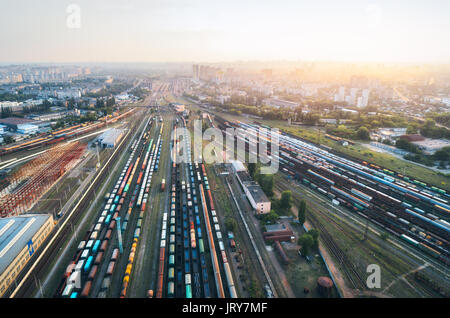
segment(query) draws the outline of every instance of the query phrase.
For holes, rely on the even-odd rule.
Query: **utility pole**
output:
[[[367,240],[368,229],[369,225],[369,221],[370,220],[366,219],[366,223],[364,235],[363,237],[363,241]]]
[[[98,144],[96,144],[96,148],[97,160],[96,170],[98,170],[100,167],[100,161],[99,157]]]

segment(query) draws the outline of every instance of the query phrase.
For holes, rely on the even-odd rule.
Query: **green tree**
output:
[[[48,101],[49,100],[44,100],[41,106],[42,106],[42,110],[44,111],[48,111],[52,105],[53,104]]]
[[[95,107],[100,109],[101,108],[105,107],[105,103],[104,103],[103,99],[98,98],[96,101],[96,105]]]
[[[357,134],[357,139],[364,140],[370,140],[370,133],[368,129],[366,127],[362,126],[358,129]]]
[[[389,238],[389,234],[387,233],[381,233],[380,235],[381,239],[385,241]]]
[[[228,231],[230,231],[234,232],[236,230],[237,226],[236,220],[230,217],[227,217],[225,221],[225,225]]]
[[[288,211],[291,209],[292,203],[292,192],[288,190],[282,192],[280,202],[280,208],[286,211]]]
[[[416,134],[418,131],[418,127],[415,125],[411,124],[407,126],[406,134]]]
[[[306,202],[305,200],[301,200],[298,209],[298,217],[300,224],[304,224],[304,223],[306,219]]]
[[[261,220],[263,223],[264,224],[273,224],[279,219],[279,215],[273,210],[271,210],[270,213],[266,214],[262,216]]]
[[[316,247],[318,247],[318,243],[319,233],[316,229],[312,229],[307,232],[307,233],[313,237],[313,245]]]
[[[4,140],[5,144],[9,144],[15,142],[14,138],[10,136],[4,136]]]
[[[298,244],[301,246],[301,250],[304,255],[309,255],[310,252],[312,247],[314,246],[314,240],[313,236],[307,233],[306,233],[301,236],[300,236],[298,240]]]
[[[273,192],[274,181],[273,176],[272,174],[258,174],[257,177],[256,177],[259,184],[263,190],[265,194],[269,197],[272,197],[274,193]]]
[[[12,115],[12,111],[10,107],[3,107],[2,105],[1,110],[1,115],[0,113],[1,118],[11,117],[10,116]]]
[[[248,166],[248,171],[251,177],[254,179],[255,177],[257,167],[256,163],[249,163]]]

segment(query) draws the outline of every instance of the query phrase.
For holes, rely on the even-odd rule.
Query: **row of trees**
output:
[[[95,108],[100,109],[107,107],[111,107],[114,106],[116,102],[114,97],[109,98],[105,99],[101,98],[97,98],[96,101]]]
[[[113,83],[109,85],[108,85],[101,89],[97,92],[93,93],[93,92],[88,93],[87,96],[88,97],[98,98],[103,97],[120,94],[128,89],[129,89],[134,85],[131,83]]]
[[[364,126],[359,127],[356,131],[344,125],[338,125],[337,127],[332,125],[326,125],[326,132],[329,134],[343,138],[351,139],[364,140],[370,140],[370,132],[368,128]]]
[[[0,113],[0,118],[6,118],[11,116],[12,114],[13,113],[11,108],[9,107],[3,107],[2,105]]]
[[[445,138],[449,139],[450,137],[450,130],[444,127],[440,127],[436,125],[436,122],[432,119],[427,119],[423,126],[421,127],[420,128],[420,132],[422,136],[435,139]]]
[[[11,101],[20,102],[33,98],[33,95],[27,95],[20,92],[16,93],[18,94],[5,92],[6,93],[0,93],[0,101]]]
[[[450,113],[448,112],[446,113],[430,113],[428,114],[429,118],[433,119],[435,122],[450,128]]]

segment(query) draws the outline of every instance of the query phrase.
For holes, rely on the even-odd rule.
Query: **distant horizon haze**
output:
[[[232,63],[248,61],[311,61],[326,62],[450,64],[450,1],[436,0],[425,1],[415,0],[345,0],[341,1],[325,0],[312,1],[290,0],[230,0],[225,2],[210,0],[98,0],[94,1],[82,0],[2,0],[0,4],[0,64],[67,63]]]

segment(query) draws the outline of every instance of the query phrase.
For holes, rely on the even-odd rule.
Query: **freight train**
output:
[[[270,158],[279,160],[281,171],[291,177],[302,181],[313,189],[337,203],[346,206],[355,211],[369,217],[397,235],[408,233],[416,238],[429,247],[435,249],[445,257],[448,255],[450,226],[447,221],[450,216],[448,203],[445,191],[437,188],[433,189],[421,182],[411,183],[404,179],[400,182],[399,175],[391,171],[363,161],[362,164],[340,157],[317,146],[285,134],[279,134],[280,150],[278,155],[274,154]],[[270,143],[270,137],[268,133],[260,130],[258,126],[241,123],[230,124],[226,124],[242,128],[253,138],[263,138]],[[386,211],[397,216],[395,220],[386,218]],[[426,232],[425,236],[418,237],[414,232]],[[415,230],[419,228],[425,231]]]
[[[116,263],[120,255],[118,248],[114,249],[109,260],[104,259],[110,241],[117,224],[119,214],[129,191],[129,186],[134,176],[135,172],[134,168],[138,166],[140,156],[133,162],[137,149],[134,142],[131,147],[133,148],[125,165],[113,188],[105,197],[104,207],[99,213],[97,222],[92,225],[79,244],[75,255],[71,262],[67,267],[64,276],[55,296],[75,298],[80,297],[89,297],[95,278],[103,279],[101,290],[98,296],[104,296],[111,283],[111,278],[116,268]],[[132,196],[128,212],[124,218],[123,229],[126,228],[126,224],[132,207],[136,198],[136,189]],[[109,262],[104,277],[98,277],[98,273],[102,262]],[[134,234],[132,252],[140,233],[140,224]],[[143,132],[138,139],[138,143],[142,141]],[[129,261],[134,259],[134,254],[130,254]],[[121,295],[125,295],[126,289],[122,289]],[[130,272],[132,266],[128,266],[126,271]],[[124,278],[124,282],[129,280]]]
[[[16,152],[24,150],[28,150],[40,147],[44,147],[80,136],[85,135],[93,131],[95,131],[104,127],[108,124],[112,122],[112,119],[100,118],[98,122],[85,126],[81,125],[81,124],[62,129],[52,132],[46,136],[41,137],[21,143],[16,145],[6,146],[0,149],[0,156],[2,156]],[[126,117],[131,115],[134,111],[134,109],[132,109],[114,118],[115,121]]]

